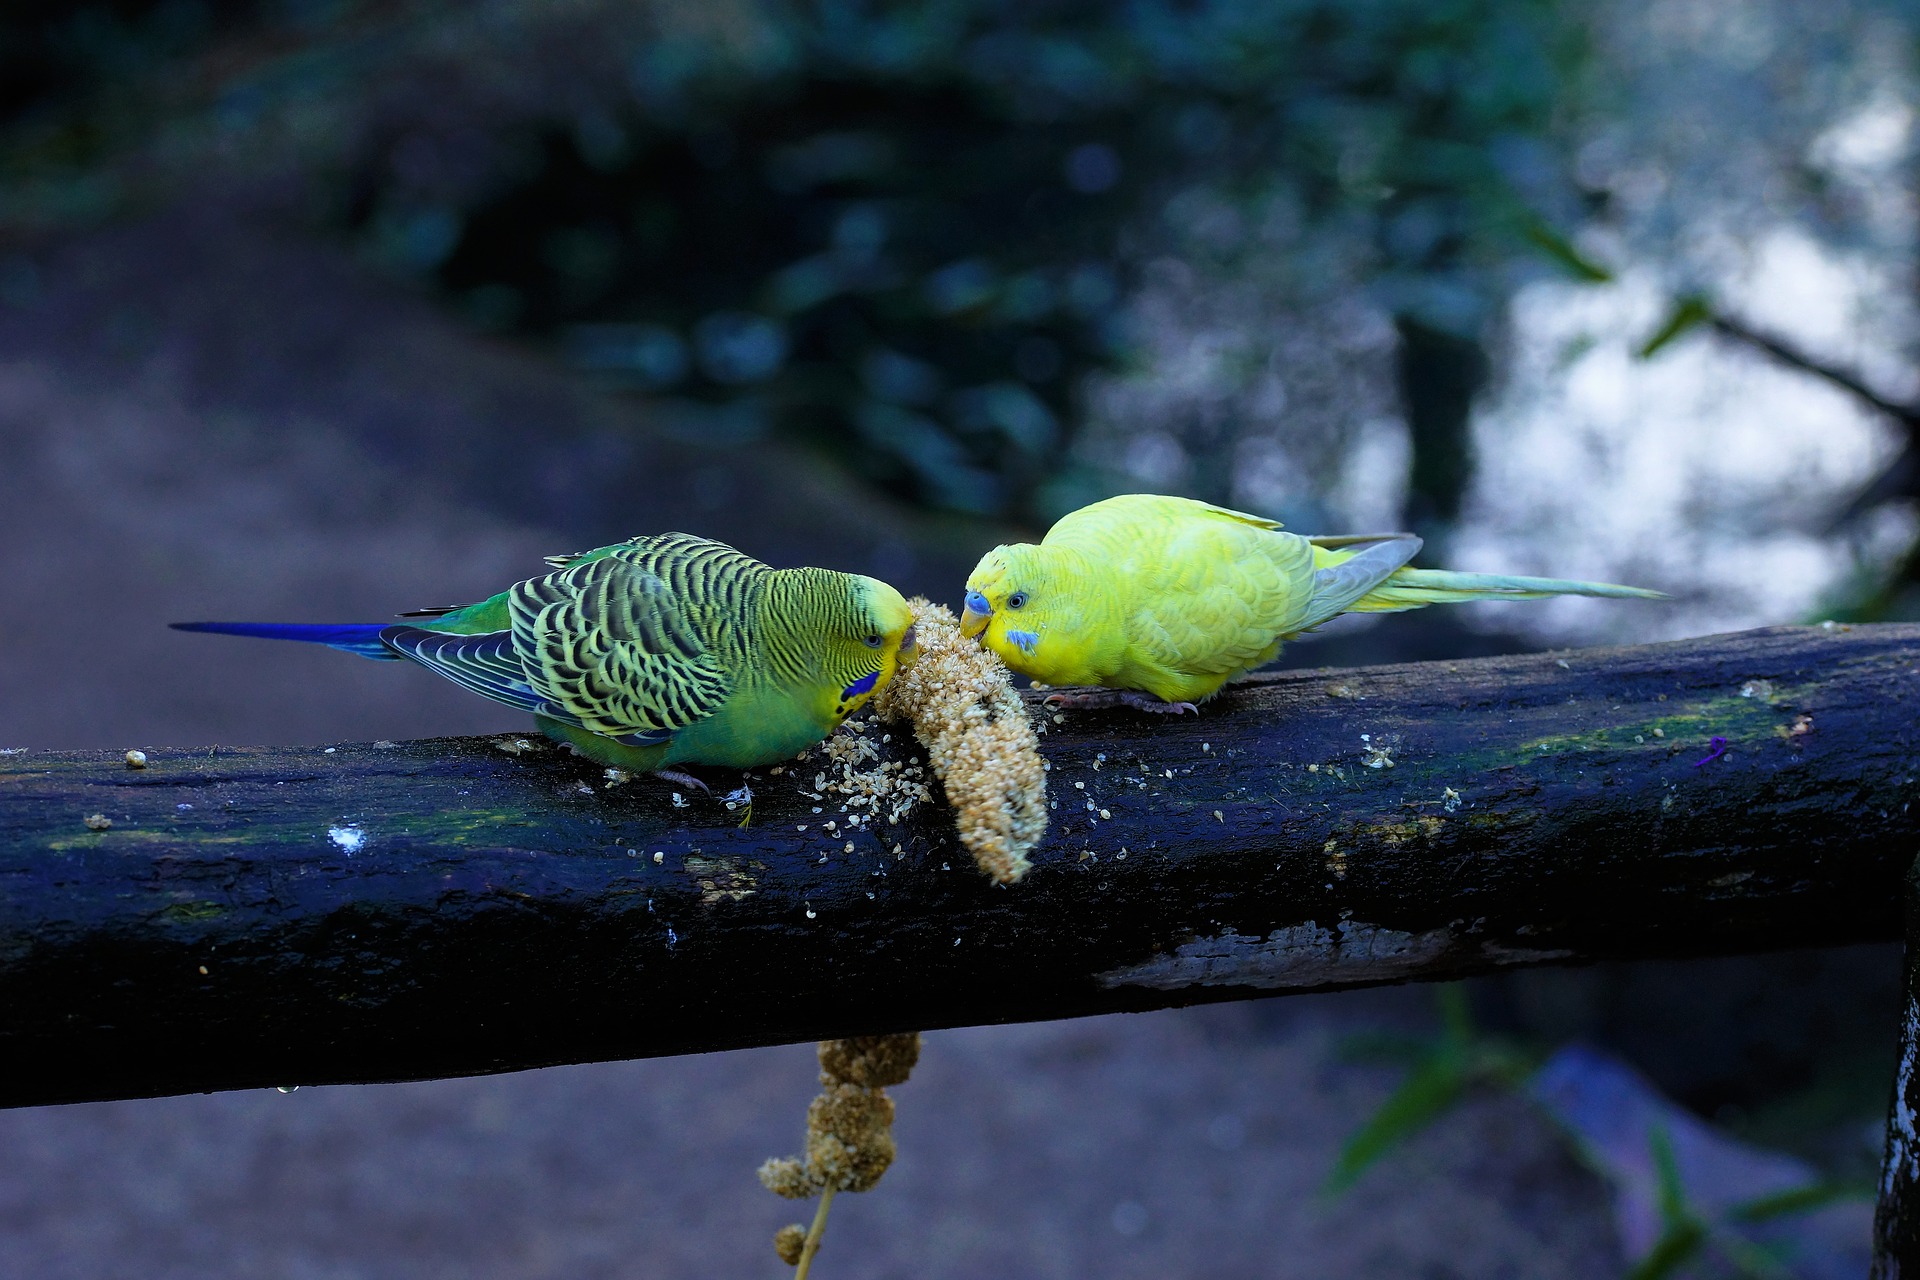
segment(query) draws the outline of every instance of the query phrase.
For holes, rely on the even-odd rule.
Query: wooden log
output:
[[[1719,953],[1898,937],[1902,877],[1920,843],[1920,625],[1774,629],[1660,645],[1261,677],[1231,689],[1194,719],[1107,712],[1042,719],[1053,825],[1024,882],[993,886],[959,849],[944,805],[924,805],[900,824],[851,827],[810,764],[755,776],[751,822],[704,797],[677,806],[667,785],[644,777],[608,790],[599,769],[552,747],[510,755],[485,738],[311,748],[149,750],[144,770],[108,752],[0,756],[0,1106],[258,1086],[424,1078],[952,1025],[1042,1019],[1471,973],[1511,965]]]

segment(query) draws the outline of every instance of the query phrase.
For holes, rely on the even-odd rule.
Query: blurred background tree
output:
[[[481,6],[127,3],[13,9],[6,19],[23,73],[12,82],[14,222],[69,215],[91,198],[107,209],[154,172],[236,152],[325,173],[317,193],[328,215],[396,269],[420,274],[478,325],[551,343],[585,369],[664,399],[689,431],[801,434],[868,477],[938,505],[1043,523],[1080,502],[1148,480],[1309,520],[1332,518],[1308,478],[1335,471],[1357,421],[1392,413],[1396,390],[1412,430],[1411,518],[1435,533],[1457,516],[1469,475],[1468,407],[1485,378],[1484,336],[1534,239],[1579,213],[1566,131],[1590,55],[1584,21],[1547,3],[1370,3],[1085,4]],[[1155,387],[1171,328],[1199,309],[1240,331],[1181,356],[1206,383],[1173,404]]]
[[[1463,519],[1483,529],[1465,545],[1483,561],[1516,541],[1559,553],[1552,538],[1518,538],[1516,505],[1477,464],[1545,381],[1565,389],[1600,346],[1650,338],[1659,322],[1619,308],[1749,291],[1786,233],[1808,268],[1851,274],[1838,302],[1878,313],[1814,354],[1905,388],[1911,376],[1910,14],[1893,5],[1775,0],[1729,8],[1685,0],[1573,7],[1536,0],[1220,0],[1214,3],[681,3],[171,0],[62,4],[11,7],[1,226],[16,235],[149,202],[210,171],[293,204],[482,329],[538,343],[606,384],[644,397],[666,429],[715,441],[791,437],[916,503],[1038,527],[1086,500],[1146,485],[1244,506],[1306,527],[1411,525],[1441,554]],[[1752,495],[1734,516],[1850,560],[1792,594],[1798,605],[1898,613],[1917,606],[1887,582],[1914,573],[1913,466],[1890,467],[1898,423],[1851,424],[1871,458],[1821,485]],[[1564,571],[1659,578],[1724,616],[1755,583],[1701,573],[1698,537],[1659,527],[1679,506]],[[1555,280],[1609,295],[1610,331],[1564,335],[1532,375],[1529,300]],[[1542,639],[1597,614],[1575,601],[1531,624]],[[1844,483],[1873,498],[1836,533]]]

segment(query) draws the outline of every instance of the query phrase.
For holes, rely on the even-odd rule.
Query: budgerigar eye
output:
[[[874,649],[881,648],[884,642],[884,636],[877,634],[872,634],[863,638],[863,643],[868,647]]]
[[[1026,592],[1016,592],[1007,597],[1006,602],[1007,607],[1011,609],[1020,609],[1027,603],[1028,597]]]

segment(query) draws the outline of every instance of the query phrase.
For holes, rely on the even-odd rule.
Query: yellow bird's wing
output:
[[[1122,495],[1078,510],[1055,523],[1044,544],[1074,549],[1097,582],[1088,583],[1088,619],[1112,619],[1124,633],[1123,655],[1099,665],[1116,667],[1112,680],[1123,687],[1142,687],[1170,700],[1207,696],[1222,680],[1273,660],[1282,641],[1320,625],[1355,604],[1406,563],[1419,548],[1419,538],[1397,534],[1311,539],[1287,532],[1276,521],[1189,499],[1157,495]]]
[[[1042,543],[1080,542],[1089,537],[1104,544],[1135,531],[1168,530],[1212,522],[1261,530],[1277,530],[1284,527],[1277,521],[1188,498],[1165,495],[1127,494],[1102,500],[1062,516],[1050,529]]]
[[[1314,549],[1305,538],[1281,531],[1278,522],[1187,499],[1150,495],[1124,495],[1080,510],[1058,522],[1048,534],[1047,544],[1073,546],[1111,583],[1125,633],[1125,657],[1117,679],[1128,687],[1144,687],[1163,696],[1203,696],[1227,677],[1272,659],[1280,637],[1302,628],[1312,593]]]

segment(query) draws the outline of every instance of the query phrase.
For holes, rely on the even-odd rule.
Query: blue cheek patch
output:
[[[1019,648],[1023,653],[1031,656],[1039,638],[1036,632],[1020,630],[1008,630],[1004,633],[1007,641]]]
[[[871,691],[877,683],[879,672],[876,670],[851,684],[844,689],[842,695],[842,700],[847,701]]]

